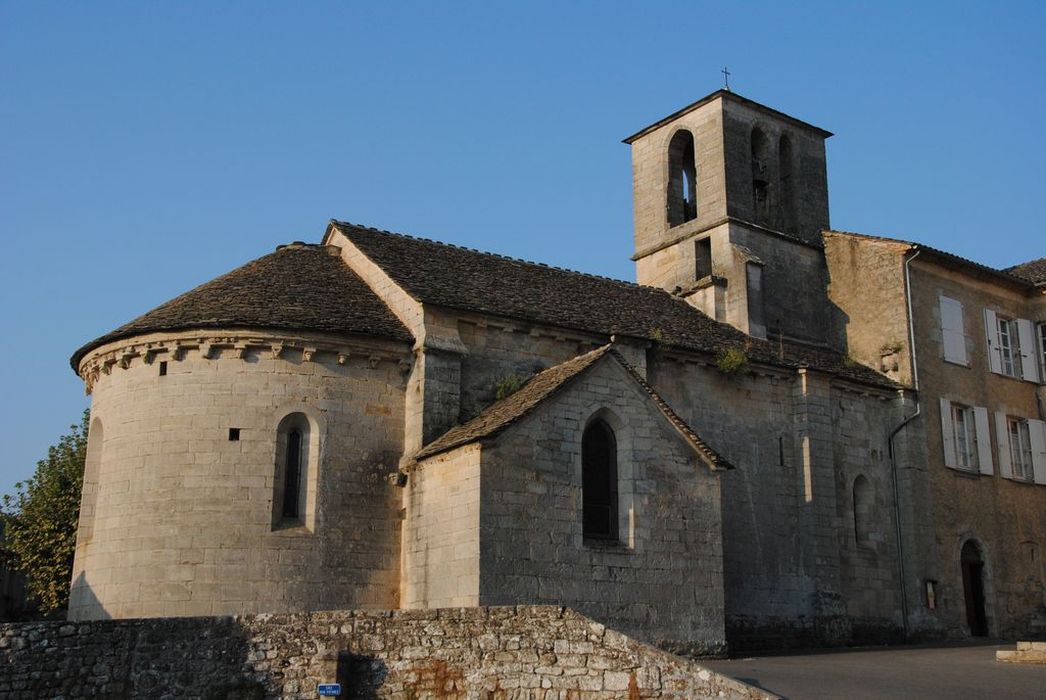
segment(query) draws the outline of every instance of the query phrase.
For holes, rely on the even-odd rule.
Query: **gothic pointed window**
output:
[[[617,447],[613,431],[604,421],[596,419],[585,429],[582,439],[582,476],[583,536],[589,539],[614,540],[618,539],[618,500]]]
[[[693,135],[689,131],[681,130],[674,135],[669,146],[669,170],[667,200],[667,214],[669,226],[676,226],[697,218],[696,160]]]

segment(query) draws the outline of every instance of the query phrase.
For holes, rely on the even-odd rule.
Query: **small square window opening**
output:
[[[240,428],[229,428],[229,441],[239,441],[240,437]]]

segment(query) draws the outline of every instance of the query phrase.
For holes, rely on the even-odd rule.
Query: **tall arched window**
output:
[[[779,171],[780,175],[782,228],[786,233],[797,233],[797,222],[796,183],[794,175],[793,150],[791,140],[787,134],[782,134],[779,141],[778,154]]]
[[[681,130],[674,135],[669,144],[669,172],[666,207],[669,226],[675,226],[697,218],[696,166],[694,141],[693,136],[689,131]]]
[[[757,223],[769,223],[771,203],[770,178],[771,169],[769,160],[770,152],[769,142],[763,131],[758,127],[753,127],[751,134],[751,161],[753,196],[753,213]]]
[[[302,509],[300,501],[301,491],[302,461],[302,431],[298,428],[294,428],[287,435],[287,445],[285,453],[283,504],[283,518],[298,518]]]
[[[854,480],[853,491],[853,500],[855,540],[858,545],[870,546],[874,539],[872,535],[874,528],[873,522],[874,514],[874,495],[873,488],[866,477],[860,475]]]
[[[617,448],[613,430],[602,420],[597,419],[590,423],[583,433],[582,442],[582,483],[583,537],[592,539],[618,540],[618,491]]]
[[[277,429],[276,460],[273,484],[273,528],[279,528],[303,525],[311,529],[314,524],[316,471],[315,439],[309,419],[302,413],[291,413],[282,419]]]

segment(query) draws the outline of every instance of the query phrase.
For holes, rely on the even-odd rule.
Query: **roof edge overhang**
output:
[[[812,131],[827,139],[835,134],[757,102],[753,101],[727,89],[719,89],[625,138],[621,142],[630,145],[639,139],[667,124],[720,98],[734,101],[788,122],[803,129]]]

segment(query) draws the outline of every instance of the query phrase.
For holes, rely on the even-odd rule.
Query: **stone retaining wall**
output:
[[[316,684],[338,680],[346,690],[342,697],[411,699],[436,698],[564,700],[568,698],[733,698],[752,700],[775,696],[716,673],[693,662],[634,641],[568,609],[552,606],[533,606],[378,612],[349,611],[205,618],[174,618],[79,622],[50,622],[0,625],[0,696],[14,700],[47,697],[195,697],[211,699],[316,698]]]

